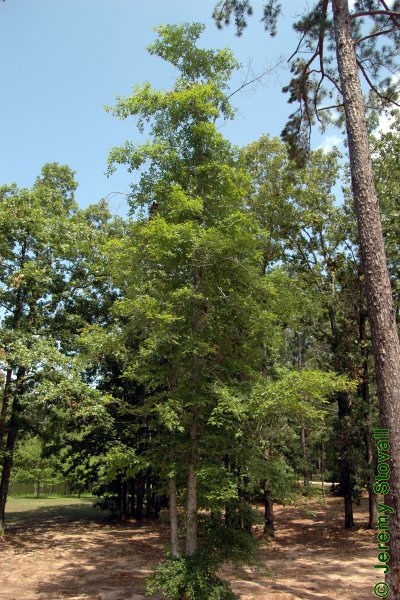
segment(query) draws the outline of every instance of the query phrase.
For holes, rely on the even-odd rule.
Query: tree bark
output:
[[[368,495],[369,517],[368,527],[371,529],[375,529],[377,526],[377,500],[378,498],[373,489],[375,478],[375,455],[372,438],[372,431],[368,428],[366,445],[367,447],[367,459],[369,468],[368,481]]]
[[[273,508],[274,500],[272,497],[270,492],[266,486],[264,492],[264,528],[263,533],[273,537],[275,533],[275,528]]]
[[[178,531],[177,505],[176,498],[176,479],[175,475],[169,479],[168,486],[169,505],[170,523],[171,544],[172,556],[174,558],[180,558],[180,553]]]
[[[136,501],[135,520],[142,520],[144,515],[144,505],[145,485],[145,481],[143,475],[139,474],[136,481]]]
[[[355,526],[353,511],[353,466],[350,453],[353,446],[351,439],[351,434],[348,426],[346,417],[350,414],[349,400],[347,392],[340,392],[337,394],[338,406],[338,415],[341,429],[340,432],[340,486],[344,501],[344,526],[346,529]]]
[[[19,408],[19,404],[16,397],[12,409],[12,413],[9,424],[2,470],[0,484],[0,535],[4,534],[5,526],[5,508],[7,500],[12,467],[15,447],[18,434]]]
[[[373,429],[371,421],[371,406],[369,386],[369,379],[368,356],[366,328],[366,322],[367,314],[363,304],[364,294],[361,288],[360,293],[359,320],[359,329],[360,351],[362,358],[362,380],[360,386],[360,393],[366,417],[365,444],[368,467],[368,496],[369,518],[368,528],[373,529],[377,527],[377,496],[374,491],[375,471],[375,455],[373,443]]]
[[[12,398],[11,391],[12,379],[12,375],[13,371],[9,368],[6,372],[6,374],[3,391],[3,395],[0,416],[0,451],[3,446],[4,439],[6,431],[6,423],[8,415],[9,410],[9,406]]]
[[[186,556],[192,556],[197,550],[197,476],[196,469],[197,465],[196,430],[196,415],[192,418],[194,419],[190,430],[191,448],[188,469],[187,507],[186,524]]]
[[[390,518],[390,553],[389,572],[386,576],[386,582],[391,589],[390,600],[400,600],[400,345],[396,322],[383,238],[378,200],[374,184],[367,129],[364,112],[365,110],[351,30],[348,4],[348,0],[332,0],[337,59],[346,118],[346,125],[350,159],[353,192],[357,215],[363,270],[365,278],[368,307],[376,374],[381,423],[382,427],[390,429],[390,492],[385,498],[385,504],[391,506],[394,511]]]
[[[303,424],[301,427],[301,446],[303,466],[303,474],[304,486],[309,485],[311,480],[311,475],[309,465],[308,457],[307,438],[307,431]]]

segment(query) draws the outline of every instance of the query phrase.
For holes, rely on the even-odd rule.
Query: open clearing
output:
[[[163,522],[125,523],[109,523],[98,509],[93,508],[90,499],[59,498],[38,500],[11,499],[8,505],[8,533],[1,542],[0,583],[0,600],[7,600],[73,600],[142,600],[145,596],[145,579],[152,565],[162,559],[164,546],[168,541],[168,526]],[[378,580],[374,565],[376,561],[375,532],[365,529],[367,514],[365,500],[356,510],[356,520],[360,527],[347,532],[342,529],[342,499],[329,498],[326,509],[315,501],[308,505],[312,511],[291,507],[276,506],[277,536],[272,543],[261,545],[261,559],[266,568],[274,574],[276,580],[272,580],[262,573],[234,573],[228,568],[223,570],[242,600],[266,600],[272,598],[279,600],[367,600],[374,597],[372,587]]]

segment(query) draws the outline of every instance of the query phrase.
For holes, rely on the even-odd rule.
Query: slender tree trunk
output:
[[[5,524],[5,508],[7,500],[12,467],[13,461],[14,451],[18,433],[18,420],[17,407],[13,406],[13,413],[10,420],[6,444],[0,483],[0,535],[4,534]],[[17,402],[14,399],[14,405]]]
[[[174,476],[169,479],[168,486],[169,505],[170,523],[171,542],[172,558],[180,558],[180,553],[178,531],[177,505],[176,496],[176,477]]]
[[[339,392],[337,396],[338,402],[338,415],[341,427],[340,436],[340,484],[341,490],[344,500],[344,524],[345,528],[350,528],[355,525],[353,511],[353,500],[352,496],[353,488],[353,467],[350,453],[353,446],[348,426],[346,422],[346,417],[350,414],[348,392]]]
[[[127,495],[128,495],[127,481],[125,480],[121,482],[121,517],[125,519],[128,515],[128,499]]]
[[[347,0],[332,0],[338,66],[344,103],[352,180],[352,187],[357,214],[363,269],[365,279],[379,402],[381,426],[390,429],[390,492],[385,498],[385,504],[391,506],[395,512],[390,516],[390,553],[389,572],[385,579],[391,590],[390,600],[400,600],[400,346],[396,322],[381,225],[379,206],[374,184],[367,129],[364,114],[364,105],[351,30],[349,13]]]
[[[322,493],[324,506],[326,506],[326,502],[325,483],[325,445],[323,441],[321,439],[321,452],[320,471],[321,479]]]
[[[6,430],[6,424],[11,398],[12,369],[7,369],[6,374],[4,385],[0,416],[0,451],[3,446],[4,439]]]
[[[150,475],[148,474],[146,477],[146,517],[149,518],[151,517],[153,513],[152,496],[152,480]]]
[[[310,471],[308,459],[307,436],[307,430],[303,425],[301,428],[301,446],[303,465],[303,477],[305,486],[309,485],[311,480],[311,476]]]
[[[266,486],[264,492],[264,533],[270,536],[274,536],[275,532],[275,528],[273,508],[274,500],[272,497],[270,492]]]
[[[190,556],[196,552],[197,548],[197,475],[196,471],[197,463],[197,450],[196,445],[197,441],[196,424],[196,415],[194,415],[190,431],[191,445],[190,455],[188,469],[187,507],[186,524],[186,556]]]
[[[130,481],[130,516],[134,516],[135,515],[136,505],[135,501],[136,499],[136,478],[132,478]]]
[[[367,459],[369,468],[368,481],[368,495],[369,517],[368,527],[371,529],[375,529],[377,526],[377,510],[378,498],[374,491],[373,487],[375,480],[375,455],[372,438],[372,431],[368,430],[366,443],[367,449]]]
[[[136,481],[136,505],[135,516],[136,520],[143,520],[144,508],[145,482],[143,475],[139,474]]]
[[[188,470],[187,499],[186,524],[186,556],[192,556],[197,550],[197,528],[198,524],[197,505],[197,473],[198,451],[197,447],[198,443],[198,409],[196,405],[196,399],[194,396],[191,411],[191,421],[189,433],[189,441],[190,445],[189,449]],[[192,317],[192,331],[195,336],[199,336],[204,324],[206,312],[206,306],[203,301],[195,312]],[[192,355],[192,388],[195,394],[197,393],[199,376],[201,368],[199,357],[195,351]],[[201,294],[201,270],[196,264],[193,268],[193,281],[195,292]],[[198,181],[198,189],[200,196],[202,189],[201,177]]]
[[[369,379],[368,356],[366,328],[366,322],[367,314],[363,304],[363,291],[361,288],[360,293],[359,322],[359,328],[360,350],[362,358],[362,381],[360,387],[360,393],[366,417],[365,444],[368,467],[368,496],[369,518],[368,528],[375,529],[377,525],[377,496],[374,491],[375,473],[375,455],[373,443],[373,429],[371,423],[371,406],[369,388]]]

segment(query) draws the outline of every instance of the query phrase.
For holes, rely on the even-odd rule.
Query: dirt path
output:
[[[57,511],[38,511],[34,518],[14,518],[11,514],[9,534],[1,544],[0,567],[0,600],[143,600],[145,579],[152,565],[162,557],[164,546],[168,539],[168,527],[163,523],[134,524],[111,524],[99,521],[75,521],[72,505],[69,509],[71,521]],[[224,569],[224,574],[228,576],[242,600],[295,600],[367,600],[373,597],[372,585],[378,580],[375,573],[375,533],[362,528],[345,533],[341,526],[341,499],[329,499],[327,509],[316,504],[312,506],[313,516],[293,507],[276,507],[278,536],[271,544],[262,546],[261,559],[277,579],[271,580],[264,574],[247,572],[247,576]],[[365,503],[356,512],[357,522],[366,525]]]

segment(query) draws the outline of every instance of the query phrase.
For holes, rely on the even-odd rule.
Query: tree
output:
[[[309,128],[315,120],[325,123],[321,115],[337,109],[345,117],[353,192],[357,217],[363,270],[365,281],[378,391],[381,424],[390,430],[391,460],[391,489],[385,501],[394,509],[390,529],[390,570],[386,578],[393,598],[400,599],[400,438],[399,432],[400,398],[400,345],[387,266],[377,195],[375,190],[365,114],[366,104],[363,97],[359,73],[363,75],[370,89],[374,105],[384,107],[397,100],[397,91],[391,77],[376,82],[383,69],[388,68],[391,75],[399,69],[395,62],[400,36],[400,3],[396,0],[390,9],[384,0],[355,2],[355,12],[350,14],[347,0],[321,0],[300,20],[293,25],[300,35],[299,45],[291,59],[293,77],[286,89],[290,94],[289,102],[299,102],[299,109],[291,117],[283,133],[299,161],[303,160],[309,143]],[[246,24],[246,16],[252,12],[249,0],[225,0],[218,3],[214,15],[218,24],[229,23],[230,16],[234,13],[238,32],[242,31]],[[281,6],[279,2],[271,0],[265,4],[263,19],[267,30],[274,36],[276,30],[276,22]],[[329,106],[321,106],[328,93],[323,86],[327,81],[334,87],[329,96],[338,96],[340,100]],[[365,32],[362,27],[364,16],[373,21],[373,28]],[[305,59],[298,57],[302,48],[312,53]],[[333,53],[336,53],[338,79],[332,65]],[[381,36],[385,36],[386,44],[380,44]]]
[[[139,343],[131,364],[126,366],[124,376],[141,384],[145,390],[145,411],[157,418],[163,458],[157,457],[159,472],[168,483],[170,507],[172,562],[166,571],[171,582],[179,581],[177,573],[183,570],[188,577],[171,597],[199,599],[232,597],[215,573],[220,561],[239,550],[225,536],[239,536],[241,544],[246,537],[227,522],[217,528],[201,529],[202,541],[199,545],[199,508],[221,512],[227,502],[238,496],[238,473],[225,467],[226,454],[233,454],[232,441],[241,422],[233,417],[245,406],[247,395],[260,370],[262,347],[268,351],[274,336],[273,320],[269,317],[268,300],[261,273],[257,223],[245,209],[250,180],[239,164],[237,150],[218,132],[217,119],[232,117],[233,111],[226,99],[225,88],[236,62],[229,50],[203,50],[196,45],[204,26],[192,25],[157,27],[159,37],[149,50],[178,68],[178,78],[171,91],[156,91],[148,84],[135,88],[132,97],[120,98],[112,112],[121,118],[136,116],[141,131],[147,123],[150,141],[139,146],[129,143],[111,151],[110,164],[127,164],[131,170],[140,170],[139,182],[133,189],[130,200],[132,212],[143,211],[131,224],[128,238],[110,243],[115,285],[123,292],[113,310],[125,319],[127,328]],[[186,542],[183,554],[177,534],[177,508],[185,498],[185,518]],[[170,594],[172,584],[163,579],[155,579]],[[215,530],[224,536],[217,544]]]
[[[84,276],[84,248],[89,246],[94,237],[89,215],[91,211],[79,211],[74,199],[74,192],[77,186],[73,172],[68,167],[52,163],[44,166],[31,189],[18,189],[16,185],[0,187],[1,216],[0,221],[0,250],[2,258],[0,266],[0,301],[2,312],[0,333],[2,345],[1,363],[4,374],[4,384],[1,391],[0,436],[1,477],[0,482],[0,532],[4,529],[6,503],[15,447],[19,436],[24,431],[33,431],[51,405],[49,398],[54,394],[63,402],[68,402],[71,396],[77,395],[98,398],[99,394],[82,382],[72,342],[83,319],[71,310],[71,304],[84,305],[85,294],[91,293]]]
[[[43,456],[43,443],[39,436],[30,436],[25,439],[21,439],[17,445],[13,462],[12,482],[30,483],[34,484],[36,496],[39,498],[42,486],[47,485],[51,486],[62,481],[56,475],[56,463],[54,459]]]

